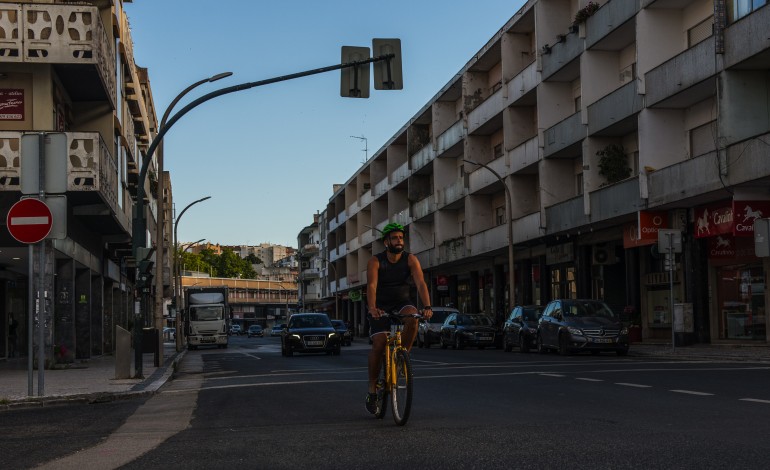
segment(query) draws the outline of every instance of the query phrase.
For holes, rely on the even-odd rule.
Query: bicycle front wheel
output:
[[[395,377],[393,378],[394,386],[391,392],[392,413],[395,423],[401,426],[405,425],[409,417],[411,407],[412,395],[412,371],[409,353],[404,349],[400,349],[394,352]]]

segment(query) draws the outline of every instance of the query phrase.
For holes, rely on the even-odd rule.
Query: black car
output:
[[[453,313],[448,316],[441,328],[439,341],[442,349],[446,349],[450,344],[455,349],[463,349],[466,345],[475,346],[482,349],[488,346],[494,346],[496,342],[496,337],[499,336],[498,330],[488,316],[480,314],[473,314]]]
[[[253,336],[260,337],[264,336],[264,332],[262,326],[257,324],[252,324],[254,325],[250,325],[247,331],[247,337],[250,338]]]
[[[594,354],[604,351],[614,351],[619,355],[627,355],[629,348],[628,329],[621,323],[620,316],[602,301],[586,299],[560,299],[551,301],[547,304],[539,321],[538,326],[537,344],[539,352],[544,353],[551,349],[557,349],[561,355],[566,355],[578,351],[590,351]]]
[[[317,352],[324,352],[328,354],[339,355],[342,341],[327,315],[323,313],[300,313],[291,316],[287,326],[281,333],[281,350],[283,356],[291,356],[296,352],[308,353]]]
[[[536,305],[527,305],[525,306],[517,306],[513,309],[503,325],[503,347],[506,352],[511,352],[515,345],[523,354],[531,349],[536,348],[538,321],[543,311],[543,307]]]
[[[337,332],[341,337],[342,345],[349,346],[352,344],[352,333],[343,320],[332,319],[331,322]]]

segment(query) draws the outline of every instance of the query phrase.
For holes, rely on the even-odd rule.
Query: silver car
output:
[[[538,351],[544,353],[551,349],[558,350],[560,354],[566,355],[579,351],[589,351],[593,354],[597,354],[602,351],[614,351],[619,355],[627,355],[629,348],[628,329],[621,323],[619,315],[612,311],[610,307],[602,301],[585,299],[557,299],[548,303],[538,323],[537,343]]]
[[[448,316],[453,313],[460,313],[457,309],[449,307],[432,307],[432,316],[430,320],[420,321],[418,328],[417,343],[419,347],[429,348],[433,344],[439,344],[440,331],[441,327]]]

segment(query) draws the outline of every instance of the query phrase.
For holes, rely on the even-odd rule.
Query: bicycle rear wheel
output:
[[[394,358],[396,375],[394,379],[395,385],[391,392],[392,412],[395,423],[401,426],[405,425],[409,417],[411,407],[412,395],[412,371],[409,354],[405,349],[400,349],[395,352]]]
[[[384,360],[383,362],[380,379],[377,382],[376,390],[377,396],[377,409],[374,415],[378,419],[382,419],[387,411],[387,397],[388,393],[386,385],[386,374]]]

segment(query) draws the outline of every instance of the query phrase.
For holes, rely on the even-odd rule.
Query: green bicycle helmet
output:
[[[381,231],[382,236],[382,240],[383,240],[387,237],[389,233],[396,231],[405,232],[404,226],[400,224],[396,223],[388,223]]]

